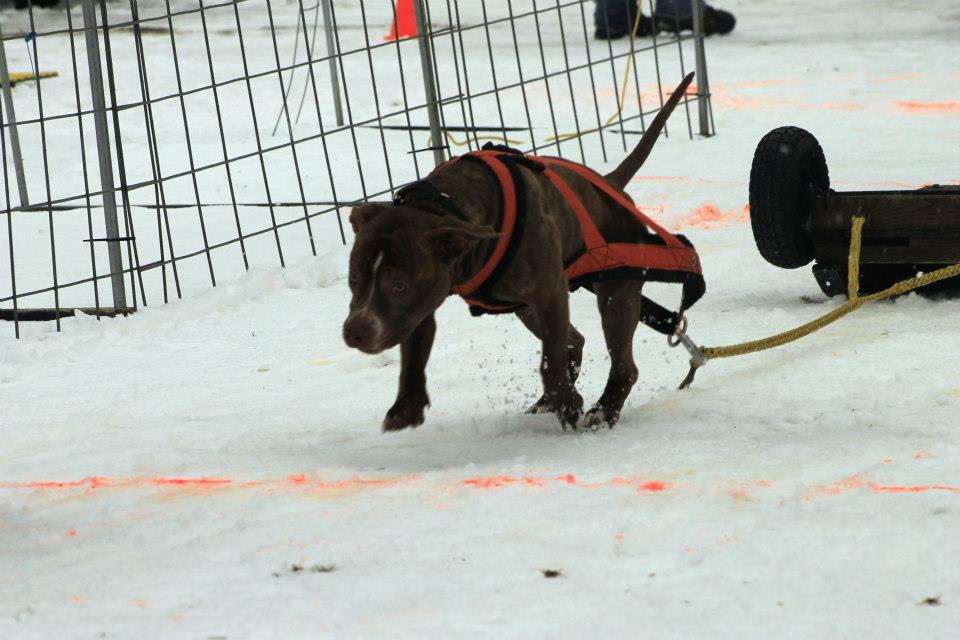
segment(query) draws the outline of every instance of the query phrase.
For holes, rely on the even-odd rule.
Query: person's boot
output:
[[[604,40],[611,40],[618,39],[631,34],[635,17],[626,25],[598,25],[595,31],[594,38]],[[644,15],[640,15],[639,22],[637,29],[636,37],[645,37],[651,35],[653,31],[653,21],[648,17]]]
[[[714,34],[725,35],[731,32],[734,28],[736,24],[735,16],[729,12],[721,9],[717,9],[705,5],[703,13],[703,30],[705,35],[710,35]]]
[[[729,33],[735,28],[736,20],[732,13],[721,9],[716,9],[708,5],[704,5],[702,10],[703,18],[703,33],[708,36],[715,34],[724,35]],[[693,31],[692,16],[680,17],[664,13],[656,13],[654,17],[654,23],[658,31],[664,31],[672,33],[679,33],[683,31]]]

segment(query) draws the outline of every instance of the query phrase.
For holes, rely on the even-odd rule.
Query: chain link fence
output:
[[[78,311],[98,316],[123,314],[199,292],[252,267],[284,265],[349,241],[340,214],[358,201],[388,199],[397,188],[424,175],[447,158],[494,140],[523,149],[588,162],[615,160],[634,143],[676,82],[690,69],[697,68],[697,88],[685,99],[685,136],[713,134],[702,34],[686,33],[607,41],[592,38],[593,3],[588,0],[423,1],[410,2],[305,0],[63,0],[58,7],[3,11],[0,59],[2,98],[3,206],[0,215],[0,315],[19,337],[24,320],[59,320]],[[409,18],[415,21],[418,36],[387,38]]]

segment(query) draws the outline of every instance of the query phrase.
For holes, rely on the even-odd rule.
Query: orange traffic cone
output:
[[[389,34],[383,40],[390,41],[400,38],[417,37],[418,33],[413,0],[398,0],[396,7],[396,14]]]

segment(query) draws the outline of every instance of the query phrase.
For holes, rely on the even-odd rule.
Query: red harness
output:
[[[683,297],[679,312],[672,313],[644,297],[644,322],[660,332],[672,333],[685,311],[703,295],[705,286],[698,254],[685,238],[671,234],[644,214],[621,192],[610,185],[598,174],[585,166],[558,158],[523,155],[508,147],[489,147],[454,158],[437,168],[435,172],[454,163],[465,160],[479,161],[495,175],[500,183],[503,205],[499,239],[482,268],[468,280],[453,287],[452,292],[464,298],[474,314],[511,312],[523,307],[522,303],[499,301],[490,294],[493,285],[509,263],[519,242],[525,220],[525,204],[522,190],[517,188],[520,178],[516,165],[520,164],[543,172],[578,218],[584,241],[583,250],[566,262],[565,273],[572,291],[581,286],[590,288],[593,282],[628,277],[683,284]],[[552,167],[561,167],[575,172],[657,234],[644,243],[607,242],[596,226],[582,201],[564,179],[554,171]]]

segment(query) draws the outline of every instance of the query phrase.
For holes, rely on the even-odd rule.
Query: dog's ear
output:
[[[496,239],[501,235],[491,227],[478,225],[457,221],[451,221],[428,232],[426,238],[434,253],[442,260],[449,262],[459,257],[477,242],[484,240]]]
[[[357,206],[352,209],[349,217],[349,221],[355,234],[364,226],[369,223],[387,208],[383,205],[375,203],[369,203],[363,205]]]

